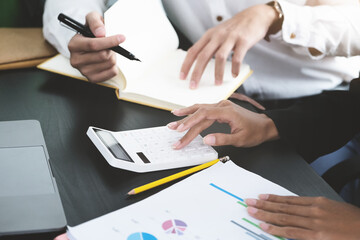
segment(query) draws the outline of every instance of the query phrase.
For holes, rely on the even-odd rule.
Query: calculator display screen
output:
[[[113,136],[110,132],[99,130],[101,129],[94,129],[95,132],[99,138],[113,155],[115,158],[126,161],[133,162],[134,162],[130,157],[125,150],[121,145]]]

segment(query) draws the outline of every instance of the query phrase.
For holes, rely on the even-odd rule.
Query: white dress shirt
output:
[[[243,84],[247,95],[263,99],[293,98],[320,93],[323,89],[331,89],[339,85],[343,80],[348,81],[358,76],[360,68],[360,57],[346,57],[360,55],[360,5],[345,5],[312,7],[304,6],[305,0],[279,0],[284,16],[282,30],[270,38],[271,42],[261,41],[248,51],[245,57],[245,62],[249,64],[254,71],[253,75]],[[192,42],[196,42],[208,29],[215,26],[224,21],[229,19],[237,13],[253,5],[268,2],[264,0],[163,0],[164,7],[169,18]],[[69,56],[67,45],[74,33],[61,26],[56,18],[58,13],[62,12],[85,23],[85,15],[89,12],[94,11],[103,12],[110,3],[102,0],[47,0],[43,17],[45,38],[57,48],[64,56]],[[322,53],[316,57],[311,55],[308,48],[315,48]]]

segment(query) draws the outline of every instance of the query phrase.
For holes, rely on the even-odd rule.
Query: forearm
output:
[[[324,154],[329,153],[339,148],[352,139],[354,135],[360,131],[360,94],[356,93],[351,93],[342,91],[336,92],[327,92],[318,96],[311,97],[287,109],[273,110],[266,111],[265,114],[273,120],[281,138],[294,147],[306,160],[311,161]]]
[[[263,122],[261,131],[263,132],[263,139],[261,142],[276,140],[280,138],[278,129],[274,122],[270,117],[265,114],[260,114],[261,118],[263,118]]]
[[[51,43],[60,53],[68,57],[70,56],[69,51],[67,45],[70,40],[74,35],[76,33],[60,25],[57,17],[59,13],[63,13],[67,15],[80,22],[85,23],[85,17],[89,12],[94,11],[99,12],[101,15],[105,9],[105,5],[104,0],[60,0],[62,1],[54,0],[47,0],[45,6],[43,17],[43,32],[45,39]]]

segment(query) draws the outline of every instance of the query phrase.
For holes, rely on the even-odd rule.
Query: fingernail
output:
[[[125,41],[125,37],[122,35],[117,35],[117,38],[120,44],[121,43],[124,41]]]
[[[204,137],[203,142],[208,145],[214,145],[216,141],[216,140],[215,136],[211,135],[207,135],[209,136]]]
[[[176,149],[181,143],[182,142],[178,141],[172,145],[173,149]]]
[[[222,84],[222,81],[218,80],[216,80],[215,82],[215,86],[216,84],[217,86]]]
[[[181,124],[180,124],[176,130],[180,132],[183,131],[184,127],[185,127],[183,123]]]
[[[236,78],[238,75],[239,74],[232,73],[233,78]]]
[[[175,109],[171,111],[171,113],[176,115],[179,111],[178,109]]]
[[[256,199],[246,199],[245,201],[247,205],[255,206],[257,201]]]
[[[258,211],[259,210],[253,207],[248,207],[247,209],[248,213],[253,214],[257,213]]]
[[[177,123],[178,122],[170,122],[172,123],[168,123],[167,126],[168,128],[173,129],[176,127]]]
[[[180,78],[181,80],[185,80],[186,77],[184,72],[180,72]]]
[[[259,225],[262,230],[267,231],[268,230],[270,225],[266,223],[260,223]]]
[[[105,30],[105,28],[103,27],[97,27],[99,28],[95,29],[94,34],[96,37],[104,37],[106,33]]]
[[[195,81],[191,81],[190,83],[190,87],[191,89],[195,89],[196,87],[196,82]]]
[[[260,194],[259,197],[259,199],[263,200],[267,200],[269,198],[269,194]]]

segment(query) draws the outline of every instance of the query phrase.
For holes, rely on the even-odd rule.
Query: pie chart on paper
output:
[[[126,239],[129,240],[157,240],[157,238],[152,235],[148,233],[142,232],[137,232],[132,234]]]
[[[183,235],[185,230],[186,230],[187,226],[188,225],[184,222],[180,220],[174,219],[170,220],[165,221],[162,225],[163,230],[164,229],[166,233],[170,234]]]

